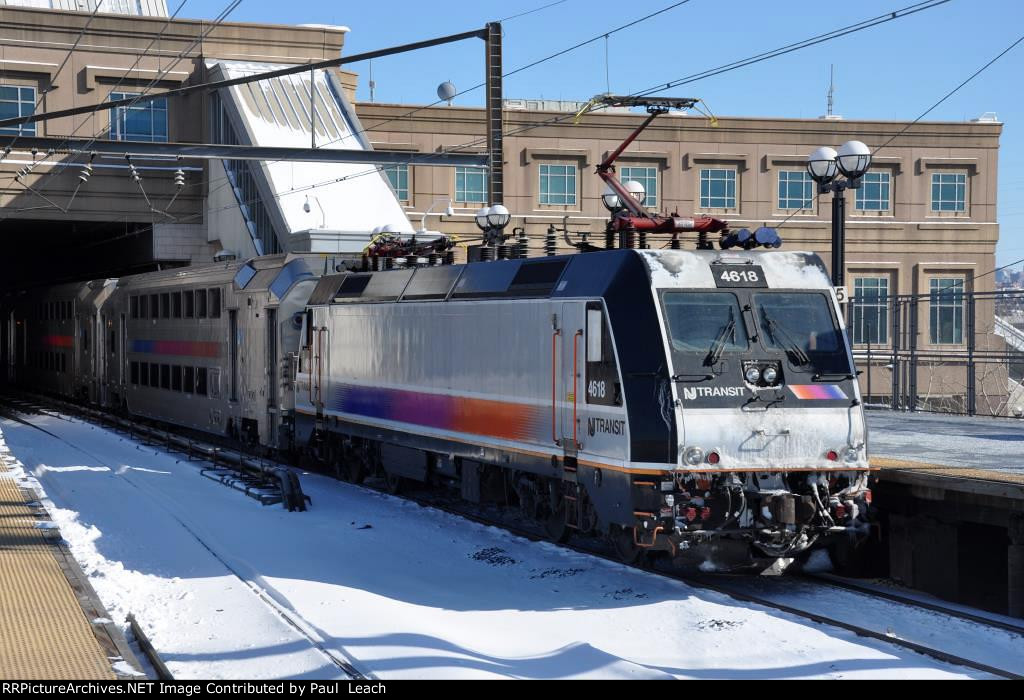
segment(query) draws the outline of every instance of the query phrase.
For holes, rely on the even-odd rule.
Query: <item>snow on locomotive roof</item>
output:
[[[652,251],[641,251],[651,272],[652,282],[655,287],[678,286],[716,288],[712,265],[718,264],[739,265],[757,265],[763,268],[768,285],[773,288],[798,289],[815,289],[830,288],[831,284],[826,269],[818,256],[814,253],[786,251],[746,251],[740,250],[718,251],[686,251],[680,250]]]

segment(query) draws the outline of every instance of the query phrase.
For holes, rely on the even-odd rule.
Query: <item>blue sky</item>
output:
[[[816,117],[824,113],[829,64],[836,64],[836,112],[848,118],[912,120],[1024,33],[1024,4],[1018,0],[952,0],[945,5],[795,53],[684,86],[665,94],[702,97],[718,115]],[[824,3],[801,0],[691,0],[687,4],[608,37],[610,89],[616,93],[630,93],[914,4],[914,0],[862,0],[856,3]],[[555,0],[454,1],[354,3],[320,0],[244,0],[230,20],[289,24],[322,23],[350,26],[345,53],[355,53],[472,29],[547,4]],[[929,120],[968,120],[991,110],[1005,123],[1000,152],[999,214],[1001,237],[997,257],[1000,266],[1024,257],[1024,93],[1020,76],[1024,67],[1024,42],[928,116]],[[506,72],[672,4],[673,0],[653,0],[625,3],[608,0],[566,0],[557,5],[505,22],[504,60]],[[377,101],[422,104],[436,100],[435,87],[446,79],[465,89],[483,81],[483,44],[472,41],[373,61]],[[505,80],[505,96],[584,100],[606,90],[605,41],[600,41]],[[228,4],[228,0],[188,0],[180,16],[213,18]],[[368,99],[366,63],[350,66],[362,74],[359,99]],[[482,89],[458,98],[456,104],[482,104]],[[181,0],[167,0],[172,12]]]

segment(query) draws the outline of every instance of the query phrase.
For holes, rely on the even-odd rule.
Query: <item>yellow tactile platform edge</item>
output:
[[[870,461],[872,468],[881,469],[895,469],[920,471],[941,476],[947,476],[1019,484],[1024,484],[1024,474],[1019,474],[975,468],[955,467],[930,463],[924,463],[884,457],[872,457]]]
[[[98,642],[76,596],[55,557],[53,545],[47,542],[45,531],[35,527],[36,518],[7,467],[0,458],[0,679],[111,680],[115,677],[108,659]]]

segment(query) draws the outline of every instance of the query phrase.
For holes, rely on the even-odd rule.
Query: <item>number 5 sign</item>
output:
[[[848,289],[844,286],[840,286],[834,288],[835,293],[838,303],[844,304],[849,302]]]

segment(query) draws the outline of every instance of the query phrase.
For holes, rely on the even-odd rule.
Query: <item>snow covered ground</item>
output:
[[[1024,422],[1020,419],[958,416],[878,410],[866,411],[869,429],[869,452],[873,456],[960,467],[1024,473]]]
[[[198,465],[84,423],[35,416],[31,421],[60,437],[55,438],[13,421],[0,421],[5,442],[25,466],[16,476],[45,490],[50,511],[114,620],[133,611],[177,678],[342,678],[336,659],[347,660],[366,676],[381,678],[496,677],[541,678],[961,678],[981,675],[891,646],[696,589],[665,578],[521,538],[412,503],[315,475],[303,475],[303,488],[314,500],[308,513],[288,513],[279,506],[266,506],[200,476]]]

